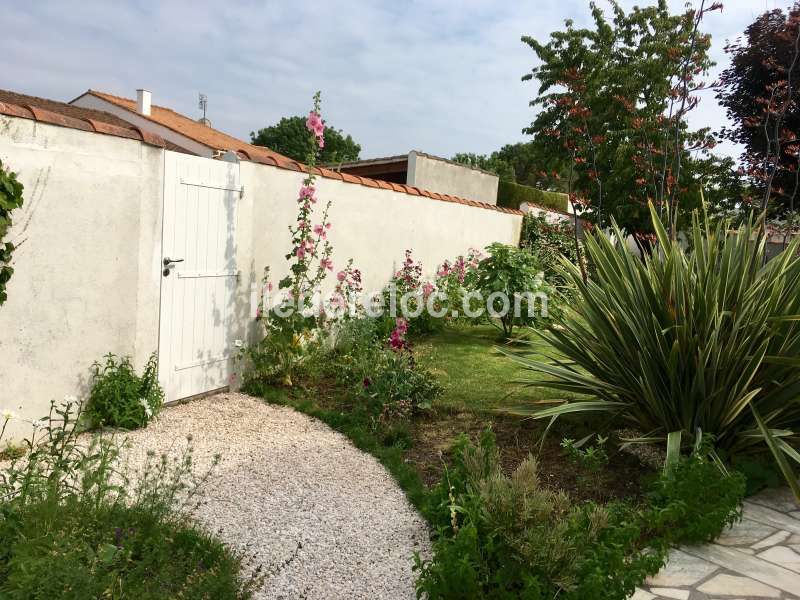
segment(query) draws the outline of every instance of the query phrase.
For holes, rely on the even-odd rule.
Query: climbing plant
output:
[[[4,241],[12,223],[11,212],[23,205],[23,185],[17,180],[16,175],[5,167],[0,160],[0,306],[7,300],[6,285],[14,272],[11,266],[11,259],[15,246],[9,241]]]

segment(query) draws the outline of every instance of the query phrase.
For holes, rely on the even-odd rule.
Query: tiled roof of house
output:
[[[113,114],[102,111],[84,108],[61,102],[0,89],[0,113],[82,130],[128,138],[176,151],[189,152],[175,144],[164,140],[159,136],[143,131]]]
[[[151,105],[151,112],[149,116],[140,114],[137,110],[136,100],[122,97],[90,89],[85,94],[90,94],[133,112],[142,117],[178,133],[214,150],[232,150],[237,151],[244,150],[250,153],[256,153],[266,157],[285,157],[265,147],[252,145],[181,114],[169,108],[156,105]]]
[[[152,120],[214,149],[235,150],[240,158],[256,163],[304,173],[311,172],[319,176],[374,188],[388,190],[441,201],[457,203],[514,215],[523,215],[521,211],[421,189],[407,185],[387,182],[334,171],[326,168],[310,167],[266,148],[249,144],[194,121],[169,109],[153,106],[153,114],[160,118]],[[5,96],[0,95],[0,114],[28,119],[69,128],[138,140],[148,144],[184,152],[188,152],[157,135],[143,130],[109,113],[10,92],[2,92]],[[89,90],[93,94],[122,106],[136,110],[135,101]],[[125,106],[122,102],[129,102],[131,106]]]

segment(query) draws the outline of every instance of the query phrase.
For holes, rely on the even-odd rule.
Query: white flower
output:
[[[139,401],[145,411],[145,413],[148,419],[150,419],[153,415],[152,409],[151,408],[145,398],[140,398]]]
[[[65,403],[73,403],[73,404],[78,402],[78,398],[77,397],[73,395],[68,394],[64,396],[63,401]]]
[[[43,417],[43,418],[36,420],[34,420],[30,421],[31,424],[34,430],[45,427],[49,424],[49,418],[47,417]]]
[[[18,416],[15,412],[9,409],[3,409],[1,413],[0,414],[5,421],[15,420]]]

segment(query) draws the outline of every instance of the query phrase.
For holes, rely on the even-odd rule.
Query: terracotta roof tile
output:
[[[268,157],[272,156],[284,158],[283,156],[264,147],[254,146],[183,115],[169,108],[152,104],[150,116],[138,115],[144,118],[159,124],[213,150],[223,150],[244,151],[254,160],[256,156]],[[137,114],[136,100],[122,97],[90,89],[86,93],[98,97]]]

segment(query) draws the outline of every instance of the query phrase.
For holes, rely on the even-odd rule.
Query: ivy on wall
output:
[[[17,179],[14,173],[6,169],[0,160],[0,306],[7,300],[6,286],[13,273],[13,269],[10,265],[12,256],[15,246],[10,242],[4,240],[12,224],[11,212],[23,205],[23,186]]]

